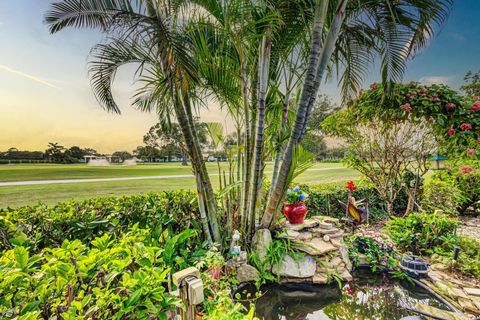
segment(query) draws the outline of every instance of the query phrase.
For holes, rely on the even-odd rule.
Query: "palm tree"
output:
[[[208,218],[209,230],[204,230],[208,236],[211,232],[214,241],[221,242],[217,213],[217,203],[195,131],[194,111],[196,99],[196,86],[199,80],[195,63],[191,52],[190,43],[184,34],[189,16],[184,11],[184,1],[124,0],[62,0],[53,3],[45,19],[52,33],[58,32],[67,27],[86,28],[98,28],[107,34],[107,42],[96,45],[93,49],[89,68],[93,91],[99,103],[108,111],[120,113],[120,109],[116,103],[112,94],[112,86],[117,69],[126,64],[135,63],[138,67],[136,73],[138,82],[144,84],[135,94],[134,106],[145,111],[156,111],[161,119],[171,124],[171,114],[174,114],[184,136],[187,148],[198,183],[198,191],[203,201],[200,205],[205,207]]]
[[[267,208],[262,220],[262,227],[269,227],[275,224],[278,210],[287,186],[288,175],[291,168],[293,153],[302,140],[306,130],[306,124],[318,94],[322,80],[329,66],[343,73],[340,80],[345,99],[355,95],[374,58],[380,58],[382,80],[388,89],[390,82],[399,81],[403,75],[407,60],[428,44],[429,39],[433,36],[436,27],[445,21],[451,4],[451,0],[402,0],[398,1],[384,0],[349,1],[345,0],[332,1],[324,0],[317,2],[312,30],[311,42],[308,66],[294,125],[283,158],[277,181],[269,198]]]

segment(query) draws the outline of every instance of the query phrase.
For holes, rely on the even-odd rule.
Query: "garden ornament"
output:
[[[346,212],[347,216],[350,216],[354,225],[357,226],[362,224],[366,222],[368,223],[368,201],[364,200],[356,201],[352,194],[358,188],[354,185],[353,181],[348,181],[345,188],[349,190],[347,204],[346,204],[339,200],[338,201],[341,206]],[[364,203],[364,208],[359,207]]]

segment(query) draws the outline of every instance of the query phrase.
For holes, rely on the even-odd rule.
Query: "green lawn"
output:
[[[106,167],[91,167],[84,164],[61,165],[55,164],[38,164],[0,165],[0,182],[45,180],[68,179],[101,178],[133,177],[142,176],[173,175],[191,174],[191,170],[190,166],[183,166],[179,163],[161,163],[157,164],[141,164],[134,166],[130,166],[114,165]],[[343,164],[335,163],[319,163],[314,166],[316,168],[341,167]],[[211,162],[207,164],[208,169],[217,172],[217,164]],[[271,164],[268,164],[266,170],[271,170]],[[221,166],[227,166],[223,162]]]
[[[15,186],[0,186],[0,207],[14,207],[41,202],[51,204],[70,199],[85,199],[93,197],[112,195],[118,196],[178,189],[189,189],[194,188],[193,178],[172,178],[168,179],[148,179],[124,181],[109,181],[37,185]],[[0,181],[25,181],[36,180],[96,178],[168,175],[189,174],[192,170],[188,167],[183,167],[179,164],[156,164],[154,165],[140,165],[133,167],[123,167],[119,166],[107,167],[88,167],[84,165],[30,165],[6,166],[0,167]],[[337,163],[320,163],[315,165],[313,169],[318,168],[339,168],[330,170],[310,170],[298,177],[297,182],[315,184],[336,181],[344,181],[358,178],[358,173]],[[211,172],[216,172],[216,165],[209,162],[208,167]],[[219,183],[215,175],[211,180],[216,188]],[[269,164],[266,169],[267,173],[272,169]]]

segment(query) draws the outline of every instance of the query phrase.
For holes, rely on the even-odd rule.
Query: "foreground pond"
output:
[[[288,285],[269,285],[261,288],[264,295],[256,301],[256,314],[260,319],[271,320],[383,320],[398,320],[406,316],[412,316],[417,314],[405,308],[415,308],[416,303],[420,303],[447,310],[448,308],[422,288],[405,281],[398,281],[382,275],[373,275],[367,271],[357,271],[354,275],[355,280],[341,288],[336,284],[325,286],[317,286],[296,284]]]

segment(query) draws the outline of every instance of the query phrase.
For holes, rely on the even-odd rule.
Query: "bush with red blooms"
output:
[[[446,86],[441,84],[425,85],[415,82],[407,84],[395,84],[391,96],[385,95],[384,89],[381,84],[371,84],[369,90],[363,91],[359,97],[350,104],[356,122],[382,120],[405,121],[422,122],[427,121],[431,123],[434,132],[441,145],[441,152],[446,155],[453,155],[462,157],[475,155],[480,149],[480,100],[466,97]]]

